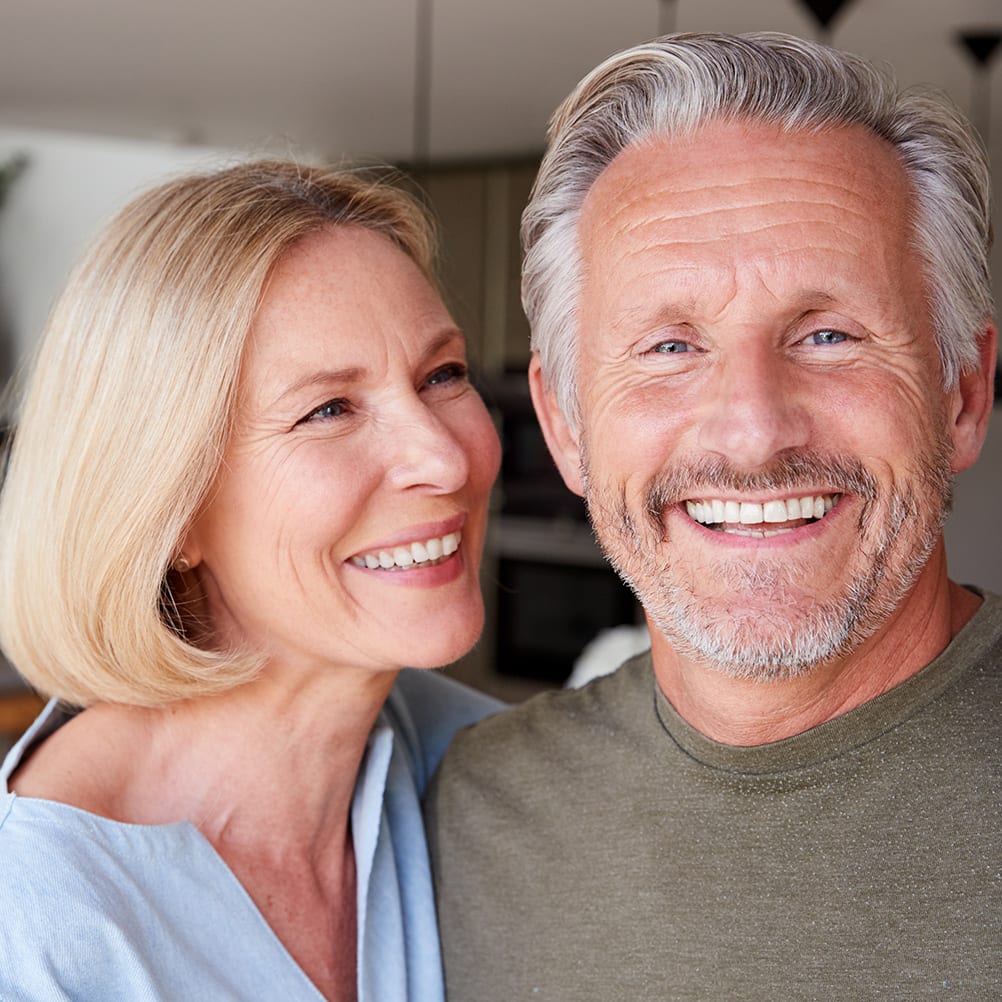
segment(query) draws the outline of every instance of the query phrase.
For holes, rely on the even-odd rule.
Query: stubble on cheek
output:
[[[949,445],[944,430],[896,484],[883,488],[857,458],[800,452],[783,455],[770,468],[748,474],[714,458],[680,463],[650,479],[640,503],[631,505],[624,483],[596,483],[587,450],[583,449],[583,479],[593,528],[604,553],[641,602],[658,629],[680,650],[737,677],[761,679],[792,677],[852,650],[881,626],[913,584],[937,540],[950,503]],[[822,484],[829,491],[851,495],[862,501],[855,529],[858,549],[849,567],[820,569],[788,555],[775,559],[741,556],[695,565],[692,553],[675,560],[665,511],[687,499],[725,493],[817,491]],[[830,571],[832,589],[825,592]]]

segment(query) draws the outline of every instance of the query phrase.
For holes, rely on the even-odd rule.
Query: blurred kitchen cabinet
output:
[[[448,305],[468,338],[472,360],[478,373],[491,379],[505,372],[524,372],[529,359],[529,329],[521,307],[520,288],[521,249],[519,239],[520,218],[538,167],[538,161],[475,166],[461,165],[411,169],[409,173],[423,191],[440,227],[440,272]]]

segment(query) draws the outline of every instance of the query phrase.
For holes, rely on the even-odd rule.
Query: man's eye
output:
[[[848,338],[846,334],[839,331],[826,329],[814,332],[808,336],[805,340],[809,343],[817,345],[833,345],[845,342]]]
[[[305,422],[329,420],[343,416],[349,412],[350,408],[349,402],[343,398],[339,398],[327,402],[321,406],[312,411],[303,418],[301,423]]]
[[[443,366],[432,373],[426,381],[427,385],[439,385],[462,380],[466,378],[467,370],[465,366],[460,363],[451,363],[451,364]]]
[[[692,346],[686,342],[680,341],[671,340],[661,342],[655,345],[652,350],[653,353],[671,354],[688,352],[692,350]]]

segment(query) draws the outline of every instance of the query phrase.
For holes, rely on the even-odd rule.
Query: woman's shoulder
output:
[[[486,694],[458,682],[435,670],[403,669],[386,704],[385,716],[398,739],[402,741],[417,771],[420,784],[433,773],[453,736],[458,730],[506,708],[505,704]]]
[[[0,912],[9,941],[21,944],[25,950],[58,950],[58,940],[73,929],[73,938],[90,939],[95,947],[105,935],[115,936],[114,928],[124,929],[139,912],[138,901],[149,903],[170,892],[169,882],[157,864],[175,855],[192,856],[198,848],[199,836],[185,825],[167,826],[157,829],[121,824],[64,803],[7,793],[3,797],[0,824]]]
[[[113,718],[124,716],[123,708],[98,706],[85,711],[66,710],[52,700],[4,761],[2,772],[7,791],[16,791],[20,796],[71,805],[96,814],[115,817],[113,802],[135,764],[136,746],[127,729]]]
[[[29,802],[8,794],[5,805],[6,817],[0,832],[0,911],[5,932],[0,941],[0,997],[11,1002],[65,999],[67,989],[84,1002],[110,997],[104,993],[117,987],[98,972],[116,947],[115,936],[121,939],[125,925],[118,910],[108,910],[114,899],[110,886],[86,868],[99,859],[83,838],[72,838],[64,826],[51,824],[20,809]],[[135,988],[124,971],[114,976],[129,988]]]
[[[200,998],[206,984],[217,985],[219,998],[252,998],[266,980],[279,996],[300,997],[305,977],[267,926],[242,887],[197,829],[187,822],[149,827],[113,821],[67,805],[9,794],[3,800],[4,817],[0,830],[0,914],[4,932],[0,939],[0,997],[6,1002],[35,1002],[64,999],[68,990],[79,1002],[100,1002],[112,998],[166,1002],[179,998]]]

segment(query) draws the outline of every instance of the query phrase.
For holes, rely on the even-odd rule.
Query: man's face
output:
[[[930,320],[928,291],[909,227],[912,209],[905,176],[889,147],[861,129],[847,128],[817,135],[746,123],[717,123],[686,139],[642,143],[626,149],[600,177],[585,201],[579,230],[584,274],[579,314],[578,372],[582,425],[559,458],[567,480],[586,495],[597,535],[611,561],[639,594],[652,624],[679,651],[739,677],[789,676],[848,653],[885,621],[924,572],[949,504],[950,473],[975,457],[958,458],[952,433],[960,396],[944,391]]]

